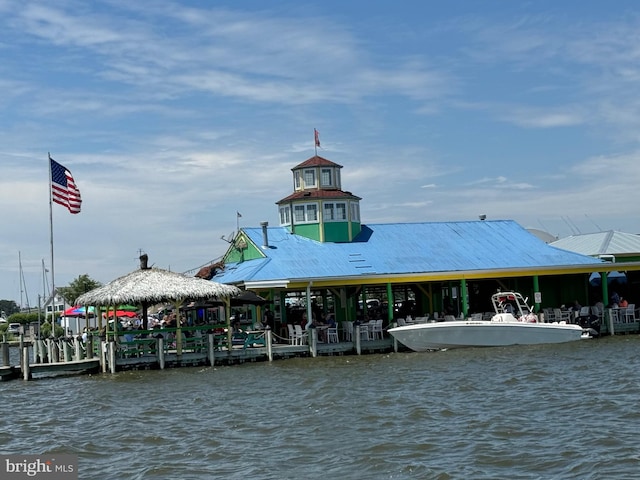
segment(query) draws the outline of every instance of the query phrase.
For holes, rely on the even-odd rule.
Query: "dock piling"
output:
[[[310,340],[309,345],[310,353],[312,357],[317,357],[317,340],[318,338],[317,333],[317,329],[315,328],[310,328],[309,330],[309,334]]]
[[[164,337],[160,334],[157,339],[157,343],[156,348],[159,367],[162,371],[165,367],[164,348]]]
[[[273,361],[272,340],[272,332],[270,328],[266,328],[265,331],[265,344],[267,352],[268,361],[271,362]]]
[[[215,336],[212,332],[207,335],[208,341],[208,352],[209,362],[212,367],[215,366]]]
[[[22,346],[21,365],[23,374],[23,378],[25,381],[29,380],[31,375],[29,361],[28,346]]]
[[[0,349],[2,360],[2,366],[10,366],[9,363],[9,346],[8,341],[7,343],[6,340],[0,343]]]

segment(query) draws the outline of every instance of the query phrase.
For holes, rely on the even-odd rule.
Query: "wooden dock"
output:
[[[396,352],[407,349],[388,335],[374,340],[362,339],[358,326],[353,333],[353,340],[340,339],[331,343],[319,342],[316,329],[309,330],[303,340],[297,341],[276,337],[271,330],[254,332],[243,339],[233,339],[230,346],[227,334],[213,333],[210,326],[198,331],[194,328],[188,336],[182,336],[182,340],[177,340],[175,330],[149,331],[126,342],[123,337],[105,339],[89,338],[86,344],[77,338],[36,340],[31,343],[26,342],[16,343],[11,347],[21,349],[20,365],[8,365],[9,345],[0,343],[0,364],[0,381],[21,378],[25,380],[58,376],[98,373],[115,373],[119,371],[174,368],[186,366],[210,366],[239,364],[247,362],[268,361],[298,357],[309,357]],[[607,335],[613,327],[615,334],[636,333],[640,327],[640,322],[623,324],[605,324],[602,333]],[[30,362],[30,348],[34,360]]]
[[[70,361],[34,364],[29,365],[28,369],[29,375],[26,379],[83,374],[100,373],[100,361],[97,357],[93,359],[72,360]],[[26,370],[21,368],[20,375],[24,378]]]

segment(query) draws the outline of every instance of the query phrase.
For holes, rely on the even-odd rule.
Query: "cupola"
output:
[[[350,242],[361,230],[359,203],[360,198],[352,194],[341,190],[341,172],[342,166],[315,154],[314,156],[292,168],[294,193],[276,202],[279,208],[280,225],[289,229],[292,233],[323,242]]]

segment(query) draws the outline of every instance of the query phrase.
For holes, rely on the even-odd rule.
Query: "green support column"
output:
[[[393,320],[394,314],[394,301],[391,283],[387,283],[386,288],[387,292],[388,314],[388,321],[390,324]]]
[[[602,295],[603,295],[602,300],[602,302],[605,307],[609,304],[608,283],[608,276],[607,278],[608,273],[606,272],[602,272],[600,273],[601,277]]]
[[[462,309],[463,317],[466,318],[468,314],[468,299],[467,288],[466,279],[462,279],[460,283]]]
[[[535,296],[536,292],[539,292],[539,277],[536,275],[534,275],[533,278],[534,299],[535,301]],[[540,304],[541,303],[537,302],[534,304],[534,308],[536,313],[540,311]]]

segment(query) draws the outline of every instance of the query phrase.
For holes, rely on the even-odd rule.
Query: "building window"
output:
[[[305,205],[297,205],[295,206],[294,207],[294,219],[295,223],[301,223],[305,222]]]
[[[339,221],[343,221],[347,220],[346,209],[346,203],[339,202],[337,203],[324,203],[323,210],[323,220],[326,222]]]
[[[318,223],[318,203],[308,203],[304,204],[294,205],[293,209],[294,215],[294,224],[311,223]]]
[[[351,221],[358,222],[360,221],[359,207],[359,203],[355,202],[350,203],[351,209]]]
[[[296,170],[294,173],[294,187],[297,191],[298,190],[301,188],[301,176],[300,171]]]
[[[327,168],[323,168],[322,170],[321,168],[321,187],[331,187],[333,183],[332,180],[332,173],[331,169]]]
[[[332,203],[324,203],[323,217],[324,221],[332,221],[335,219],[334,204]]]
[[[318,220],[317,208],[317,204],[307,204],[306,207],[306,221],[311,222],[317,222]]]
[[[285,207],[280,207],[279,211],[280,213],[280,225],[288,225],[291,223],[290,214],[290,210],[289,206],[283,206]]]
[[[304,171],[304,185],[305,189],[307,188],[316,187],[315,169],[308,169]]]

